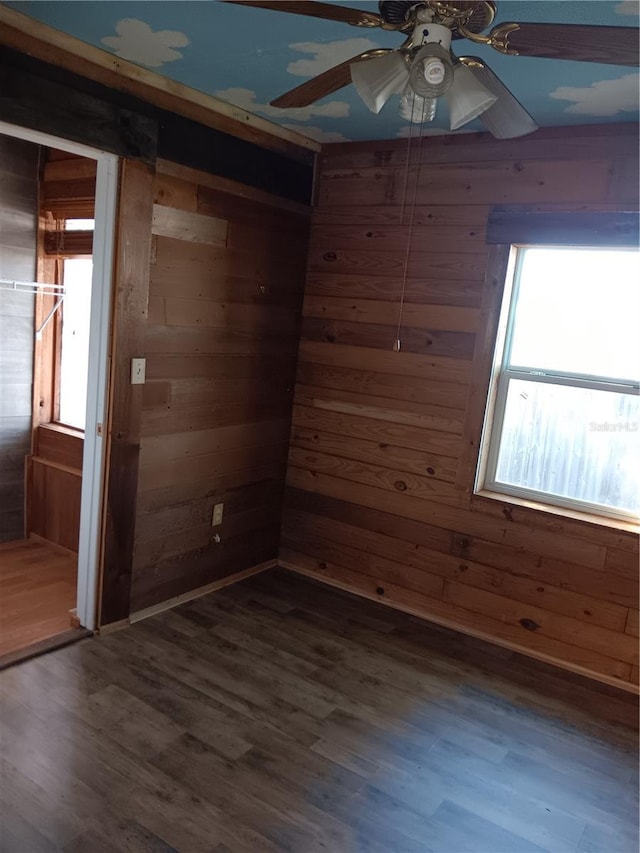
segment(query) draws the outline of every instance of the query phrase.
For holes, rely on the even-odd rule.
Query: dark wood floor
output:
[[[0,673],[2,725],[2,850],[18,853],[58,850],[98,853],[105,851],[265,851],[405,853],[421,851],[494,853],[637,852],[637,740],[625,723],[638,717],[631,697],[414,619],[282,572],[270,572],[147,620],[121,632],[81,642]]]

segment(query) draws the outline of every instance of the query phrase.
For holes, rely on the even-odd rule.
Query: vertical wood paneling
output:
[[[148,319],[143,343],[147,359],[147,382],[142,392],[141,445],[131,609],[139,610],[277,557],[307,249],[308,215],[261,193],[238,187],[239,195],[232,194],[233,183],[228,181],[218,190],[219,179],[163,162],[154,184],[153,244],[151,254]],[[211,525],[213,505],[224,503],[223,523],[215,528]]]
[[[147,314],[153,194],[153,171],[148,165],[124,159],[121,164],[119,211],[116,235],[115,298],[111,360],[111,419],[108,430],[105,537],[104,545],[101,612],[101,625],[127,618],[130,612],[132,562],[135,530],[134,526],[140,446],[140,429],[142,410],[143,386],[130,384],[131,358],[143,356]]]
[[[391,605],[596,677],[627,686],[637,678],[638,539],[634,533],[472,495],[508,250],[484,245],[488,212],[493,205],[515,203],[540,211],[638,209],[637,184],[623,179],[636,171],[637,128],[629,126],[550,129],[525,139],[499,142],[486,135],[424,140],[409,179],[418,182],[413,234],[409,248],[400,352],[393,352],[411,211],[401,206],[405,147],[399,142],[325,146],[312,227],[280,561],[286,566]]]

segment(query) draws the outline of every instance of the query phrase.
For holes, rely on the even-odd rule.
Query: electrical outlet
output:
[[[141,384],[145,384],[146,360],[145,358],[133,358],[131,361],[131,385]]]
[[[224,506],[223,502],[218,504],[214,505],[213,509],[212,518],[212,526],[218,526],[222,524],[223,516],[223,510]]]

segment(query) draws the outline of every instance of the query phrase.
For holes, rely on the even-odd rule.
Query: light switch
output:
[[[223,514],[223,510],[224,504],[220,503],[213,506],[212,519],[212,526],[217,526],[222,524]]]
[[[145,384],[146,358],[133,358],[131,361],[131,385]]]

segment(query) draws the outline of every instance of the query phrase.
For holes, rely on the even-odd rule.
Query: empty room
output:
[[[269,0],[69,3],[0,2],[0,852],[146,853],[636,853],[638,848],[639,568],[640,499],[639,2],[360,0],[347,4]]]

